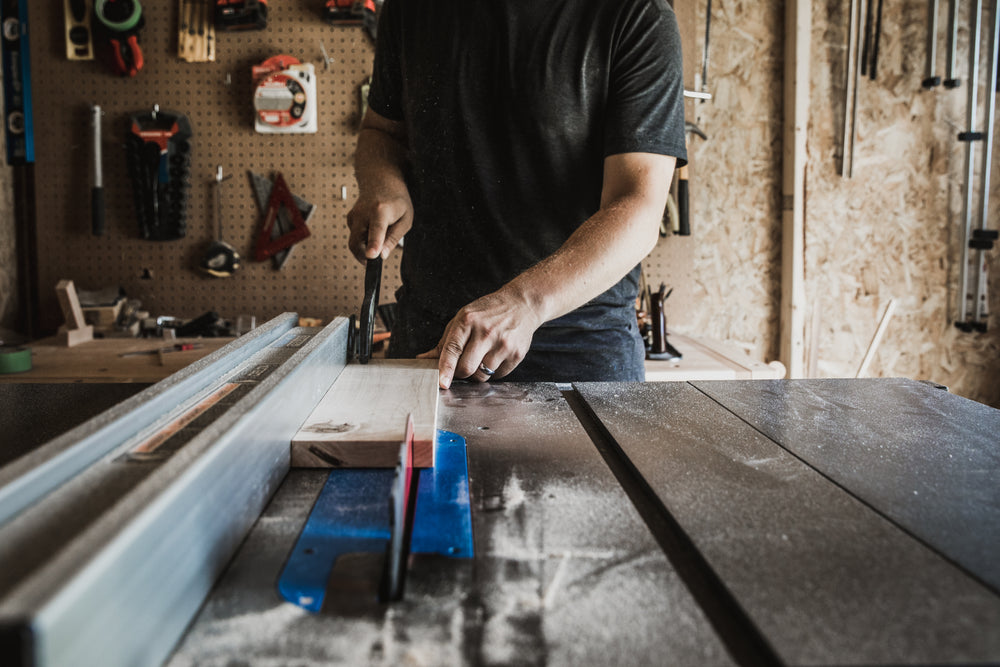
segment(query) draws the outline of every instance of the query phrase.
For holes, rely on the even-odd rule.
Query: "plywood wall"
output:
[[[1000,407],[1000,335],[995,315],[989,333],[962,333],[954,327],[957,267],[965,152],[954,135],[964,128],[966,89],[922,91],[928,4],[922,0],[885,3],[879,78],[861,83],[854,178],[840,178],[838,157],[843,118],[844,61],[849,2],[829,0],[813,3],[812,78],[806,190],[806,314],[808,347],[820,377],[853,377],[890,299],[896,299],[897,310],[868,375],[910,377],[940,382],[957,393]],[[734,341],[767,360],[777,355],[780,270],[781,75],[783,39],[783,3],[775,1],[713,0],[709,88],[715,99],[696,107],[696,120],[710,137],[708,142],[695,141],[693,155],[701,175],[692,185],[696,236],[691,245],[695,266],[680,273],[664,272],[681,294],[670,310],[671,327],[682,332]],[[996,229],[1000,182],[994,160],[991,226]],[[1000,289],[994,250],[991,294]],[[706,0],[698,0],[698,19],[703,25]],[[967,57],[960,56],[961,74],[966,77]],[[968,18],[962,17],[964,54]],[[700,59],[701,38],[694,55]]]

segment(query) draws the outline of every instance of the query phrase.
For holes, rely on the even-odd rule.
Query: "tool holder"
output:
[[[113,3],[106,0],[95,0],[93,11],[94,36],[104,53],[104,58],[115,73],[122,76],[135,76],[144,66],[144,58],[139,42],[139,35],[145,24],[145,19],[140,2],[136,0],[119,0]]]
[[[165,241],[183,238],[186,232],[186,217],[191,157],[191,128],[187,117],[180,113],[160,110],[157,105],[150,113],[131,115],[129,132],[126,141],[127,166],[131,181],[140,237],[147,240]]]

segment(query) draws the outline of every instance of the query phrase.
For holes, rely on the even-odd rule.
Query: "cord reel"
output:
[[[255,130],[260,133],[316,133],[318,128],[317,111],[316,79],[313,64],[304,64],[291,55],[279,55],[267,59],[260,65],[254,67],[252,72],[255,85],[253,101],[255,116]]]

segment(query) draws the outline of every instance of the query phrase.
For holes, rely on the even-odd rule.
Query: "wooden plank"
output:
[[[776,361],[768,364],[752,359],[744,350],[706,339],[696,339],[676,333],[669,332],[669,341],[684,357],[678,361],[666,361],[646,360],[645,365],[647,382],[670,381],[756,379],[779,379],[784,377],[785,371],[783,365]]]
[[[32,370],[23,373],[0,375],[0,382],[41,383],[81,382],[88,383],[155,383],[233,341],[233,338],[180,338],[167,340],[159,338],[110,338],[93,340],[71,348],[60,343],[58,337],[49,337],[29,344],[32,354]],[[176,343],[196,343],[200,348],[161,355],[119,356],[126,353],[158,349]]]
[[[438,377],[437,360],[394,360],[372,359],[367,365],[351,364],[345,368],[291,442],[291,467],[395,467],[399,458],[400,445],[404,440],[407,416],[412,414],[414,422],[414,462],[417,467],[433,467],[438,398]]]

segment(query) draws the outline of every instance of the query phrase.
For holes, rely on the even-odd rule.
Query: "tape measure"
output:
[[[0,374],[6,374],[24,372],[31,370],[32,366],[31,353],[31,349],[20,347],[0,347]]]
[[[255,124],[256,131],[262,133],[313,133],[317,131],[316,102],[316,84],[313,64],[303,64],[296,58],[285,54],[266,59],[261,65],[253,67]]]

